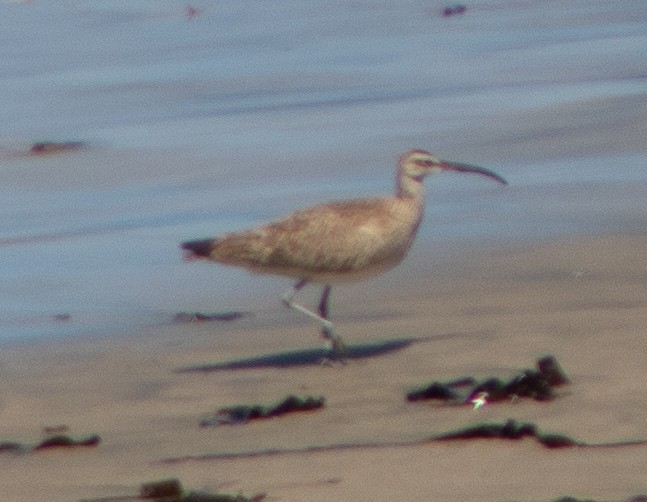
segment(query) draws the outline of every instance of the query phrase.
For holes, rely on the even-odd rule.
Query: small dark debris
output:
[[[546,356],[537,360],[537,367],[540,373],[546,380],[550,386],[556,386],[568,384],[569,380],[566,376],[561,367],[554,356]]]
[[[239,405],[221,408],[201,421],[200,424],[202,427],[211,426],[244,424],[251,420],[276,417],[288,413],[297,412],[310,411],[324,407],[325,399],[321,396],[317,397],[309,396],[302,397],[291,395],[273,405],[268,406],[256,404],[252,405]]]
[[[15,453],[21,452],[25,450],[22,444],[15,442],[8,441],[6,442],[0,442],[0,453],[8,452]]]
[[[481,424],[436,436],[432,439],[441,441],[454,440],[489,439],[500,439],[517,440],[527,437],[534,437],[539,443],[548,448],[558,448],[578,446],[583,446],[583,443],[577,441],[564,435],[552,434],[542,434],[534,424],[518,422],[511,419],[502,424],[494,423]]]
[[[71,319],[71,315],[67,313],[61,313],[53,315],[53,320],[57,321],[58,322],[65,322],[70,320]]]
[[[554,397],[553,388],[570,382],[553,356],[546,356],[538,360],[536,364],[538,369],[526,369],[506,382],[496,377],[489,378],[479,383],[474,378],[466,377],[447,383],[435,382],[407,393],[406,401],[415,401],[429,399],[446,401],[456,404],[474,404],[477,399],[483,399],[485,403],[489,403],[520,398],[531,398],[538,401],[547,401]],[[465,392],[458,392],[457,387],[471,387]]]
[[[308,396],[302,398],[291,394],[269,411],[268,416],[277,416],[288,413],[300,411],[309,411],[321,408],[324,406],[325,399],[321,396],[318,397]]]
[[[567,436],[559,434],[544,434],[542,435],[537,435],[537,440],[544,446],[548,448],[560,448],[576,446],[583,446],[583,444]]]
[[[407,393],[407,401],[413,401],[435,399],[449,401],[459,401],[459,396],[457,392],[451,389],[449,385],[438,382],[434,382],[427,386]]]
[[[453,4],[455,5],[450,5],[445,7],[443,10],[443,15],[444,17],[448,17],[456,15],[460,15],[464,14],[467,10],[467,6],[460,4]]]
[[[66,448],[75,447],[97,446],[100,442],[100,437],[95,434],[86,437],[78,438],[78,439],[65,434],[56,434],[45,439],[35,446],[34,451],[61,447]]]
[[[173,497],[178,500],[182,495],[182,487],[180,481],[177,479],[167,479],[158,481],[143,483],[140,487],[139,494],[139,498],[144,499],[154,499],[168,497]]]
[[[43,433],[45,434],[45,438],[33,446],[10,441],[0,442],[0,453],[6,452],[19,453],[56,448],[89,447],[95,446],[99,444],[101,440],[99,436],[95,434],[89,435],[84,437],[76,438],[65,433],[69,427],[62,425],[43,427]]]
[[[193,19],[203,13],[202,9],[195,7],[191,5],[187,5],[185,9],[185,13],[187,18],[189,19]]]
[[[248,315],[246,313],[235,311],[227,311],[223,312],[211,313],[207,314],[198,312],[190,313],[192,312],[181,312],[174,315],[173,320],[175,323],[191,322],[226,321],[231,321],[239,319]]]
[[[219,493],[214,494],[201,491],[195,491],[185,492],[179,480],[172,478],[158,481],[143,483],[140,487],[138,496],[103,497],[99,499],[89,499],[84,502],[110,502],[115,501],[125,502],[146,500],[158,502],[259,502],[265,498],[265,494],[259,494],[248,497],[241,494],[234,495]]]
[[[514,377],[506,383],[497,378],[491,378],[476,386],[468,396],[465,401],[467,403],[473,403],[474,399],[483,393],[487,395],[487,403],[496,402],[516,398],[528,397],[540,401],[550,400],[553,396],[552,389],[545,377],[538,372],[533,370],[525,370],[521,374]]]
[[[75,141],[58,142],[46,141],[37,142],[32,145],[29,151],[31,154],[38,155],[50,154],[63,152],[80,150],[86,147],[85,142]]]
[[[482,424],[466,428],[453,432],[442,434],[434,439],[439,440],[476,439],[490,438],[513,439],[520,439],[527,436],[534,436],[536,433],[536,428],[533,424],[525,423],[519,423],[513,420],[509,420],[503,424],[489,423],[491,424]]]

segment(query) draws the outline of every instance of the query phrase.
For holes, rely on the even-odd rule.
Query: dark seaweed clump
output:
[[[65,448],[85,446],[83,447],[91,446],[97,446],[101,440],[99,436],[95,434],[84,437],[78,438],[65,434],[56,434],[45,439],[35,446],[33,450],[40,450],[63,447]]]
[[[202,491],[192,491],[186,492],[178,479],[173,478],[144,483],[140,487],[138,496],[103,497],[99,499],[89,499],[83,502],[132,502],[142,500],[160,502],[259,502],[265,498],[265,494],[259,494],[249,497],[239,494],[234,495],[218,493],[214,494]]]
[[[547,401],[554,398],[553,389],[569,382],[555,357],[547,356],[537,360],[535,369],[526,369],[506,381],[496,377],[488,378],[480,382],[472,377],[466,377],[448,382],[434,382],[409,392],[406,397],[407,401],[415,401],[432,399],[446,401],[456,404],[460,403],[474,405],[477,399],[482,399],[484,403],[489,403],[520,398],[529,398],[539,401]]]
[[[198,491],[185,492],[179,480],[175,479],[167,479],[159,481],[145,483],[141,485],[138,499],[145,500],[152,500],[170,502],[259,502],[266,496],[263,494],[255,495],[251,497],[247,497],[240,494],[235,495],[225,494],[214,494]]]
[[[61,432],[62,433],[54,432],[56,433],[46,435],[46,437],[34,445],[25,444],[11,441],[0,442],[0,453],[24,453],[32,451],[36,451],[60,448],[93,447],[98,445],[101,441],[100,435],[92,434],[87,436],[77,437]]]
[[[246,405],[239,405],[221,408],[203,419],[200,424],[202,426],[208,426],[244,424],[251,420],[277,417],[284,414],[290,413],[316,410],[324,407],[325,399],[321,396],[316,397],[312,396],[307,396],[303,397],[290,395],[280,401],[271,405],[262,405],[258,404]]]
[[[535,424],[524,422],[520,422],[510,419],[503,423],[488,423],[471,426],[465,428],[435,436],[433,440],[443,441],[454,440],[495,439],[520,440],[527,437],[536,439],[542,445],[548,448],[560,448],[576,446],[582,446],[585,444],[565,435],[549,433],[541,433]]]

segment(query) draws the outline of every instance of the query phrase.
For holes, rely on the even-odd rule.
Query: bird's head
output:
[[[481,167],[455,162],[447,161],[439,159],[429,152],[424,150],[414,149],[406,152],[399,158],[400,174],[415,180],[420,181],[429,175],[445,171],[452,171],[466,173],[474,173],[489,177],[502,184],[507,184],[506,180],[492,171]]]

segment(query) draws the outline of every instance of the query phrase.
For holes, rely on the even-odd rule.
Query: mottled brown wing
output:
[[[393,245],[393,219],[384,199],[368,199],[366,200],[325,204],[293,213],[285,218],[257,229],[226,235],[215,241],[211,257],[219,262],[246,267],[261,272],[275,273],[297,277],[326,273],[341,274],[360,271],[377,263],[396,258],[400,259],[399,252]]]

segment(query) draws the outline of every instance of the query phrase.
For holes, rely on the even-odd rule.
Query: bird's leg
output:
[[[331,285],[325,285],[322,291],[322,294],[318,308],[318,312],[320,317],[324,319],[328,319],[328,302],[331,290]]]
[[[323,325],[321,332],[322,337],[330,341],[332,345],[332,349],[337,357],[342,356],[346,349],[342,339],[336,334],[332,328],[332,323],[330,323],[331,329]],[[325,320],[328,320],[328,303],[331,290],[331,285],[325,285],[323,289],[318,309],[319,317]]]
[[[344,344],[334,331],[333,323],[327,319],[328,312],[327,305],[329,294],[331,289],[329,285],[325,286],[323,292],[319,305],[318,314],[294,302],[294,298],[299,291],[308,283],[307,279],[302,279],[294,285],[292,289],[285,293],[282,298],[283,303],[288,307],[301,313],[311,318],[320,324],[322,331],[322,336],[331,342],[333,351],[338,355],[342,354],[344,350]]]
[[[320,316],[304,307],[298,304],[293,301],[296,294],[308,283],[307,279],[302,279],[294,285],[292,289],[285,293],[282,297],[282,301],[286,306],[303,314],[323,325],[321,321],[326,321],[320,317]]]
[[[316,321],[321,325],[323,330],[332,331],[333,327],[332,323],[330,321],[314,312],[293,301],[296,294],[308,283],[307,279],[302,279],[294,285],[292,289],[285,293],[282,298],[283,303],[288,307],[305,315]]]

